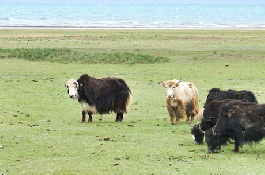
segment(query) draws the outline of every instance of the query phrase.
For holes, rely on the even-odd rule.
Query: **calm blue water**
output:
[[[192,28],[196,29],[201,28],[225,28],[258,28],[265,29],[265,5],[179,5],[175,4],[171,5],[159,4],[134,4],[130,5],[122,4],[81,4],[63,3],[59,4],[51,3],[0,3],[0,27],[36,27],[59,28]]]

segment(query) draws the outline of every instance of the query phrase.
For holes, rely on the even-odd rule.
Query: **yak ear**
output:
[[[76,82],[72,83],[78,88],[80,85],[80,83]]]
[[[178,87],[180,82],[181,82],[181,77],[180,80],[177,82],[175,82],[175,87]]]

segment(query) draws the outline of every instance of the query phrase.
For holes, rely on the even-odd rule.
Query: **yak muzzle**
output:
[[[76,98],[76,95],[69,95],[69,98]]]

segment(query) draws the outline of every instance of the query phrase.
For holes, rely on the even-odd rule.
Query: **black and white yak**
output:
[[[109,78],[111,77],[99,79],[92,77],[87,74],[82,74],[78,80],[70,79],[65,85],[67,88],[69,97],[72,98],[77,99],[81,106],[82,112],[82,118],[81,122],[85,122],[85,117],[87,113],[89,117],[88,122],[91,123],[92,121],[92,114],[104,114],[112,112],[116,113],[116,122],[122,122],[123,118],[123,114],[126,113],[132,100],[131,92],[129,88],[123,79],[115,78]]]

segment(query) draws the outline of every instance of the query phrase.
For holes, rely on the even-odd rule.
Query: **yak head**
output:
[[[166,93],[166,98],[169,100],[173,100],[177,99],[178,95],[178,89],[177,91],[180,81],[181,80],[169,80],[167,81],[162,83],[163,87],[165,87]]]
[[[207,144],[207,153],[211,153],[218,152],[216,153],[220,152],[220,140],[217,133],[215,133],[214,128],[215,127],[208,129],[206,132],[205,136],[205,140]]]
[[[213,121],[213,117],[209,117],[205,115],[207,117],[203,117],[200,124],[202,130],[205,131],[210,128],[214,126],[212,119]]]
[[[78,98],[79,94],[78,96],[78,90],[79,86],[78,82],[74,79],[70,79],[70,80],[66,82],[65,87],[67,88],[69,97],[74,99]]]
[[[205,132],[200,129],[200,125],[198,124],[199,125],[194,125],[191,130],[192,137],[194,140],[194,144],[199,145],[197,144],[202,144],[203,142],[203,140]]]
[[[217,97],[221,90],[219,89],[221,88],[214,88],[210,89],[210,90],[208,94],[206,100],[205,105],[210,103],[211,101],[218,100],[218,97]]]

